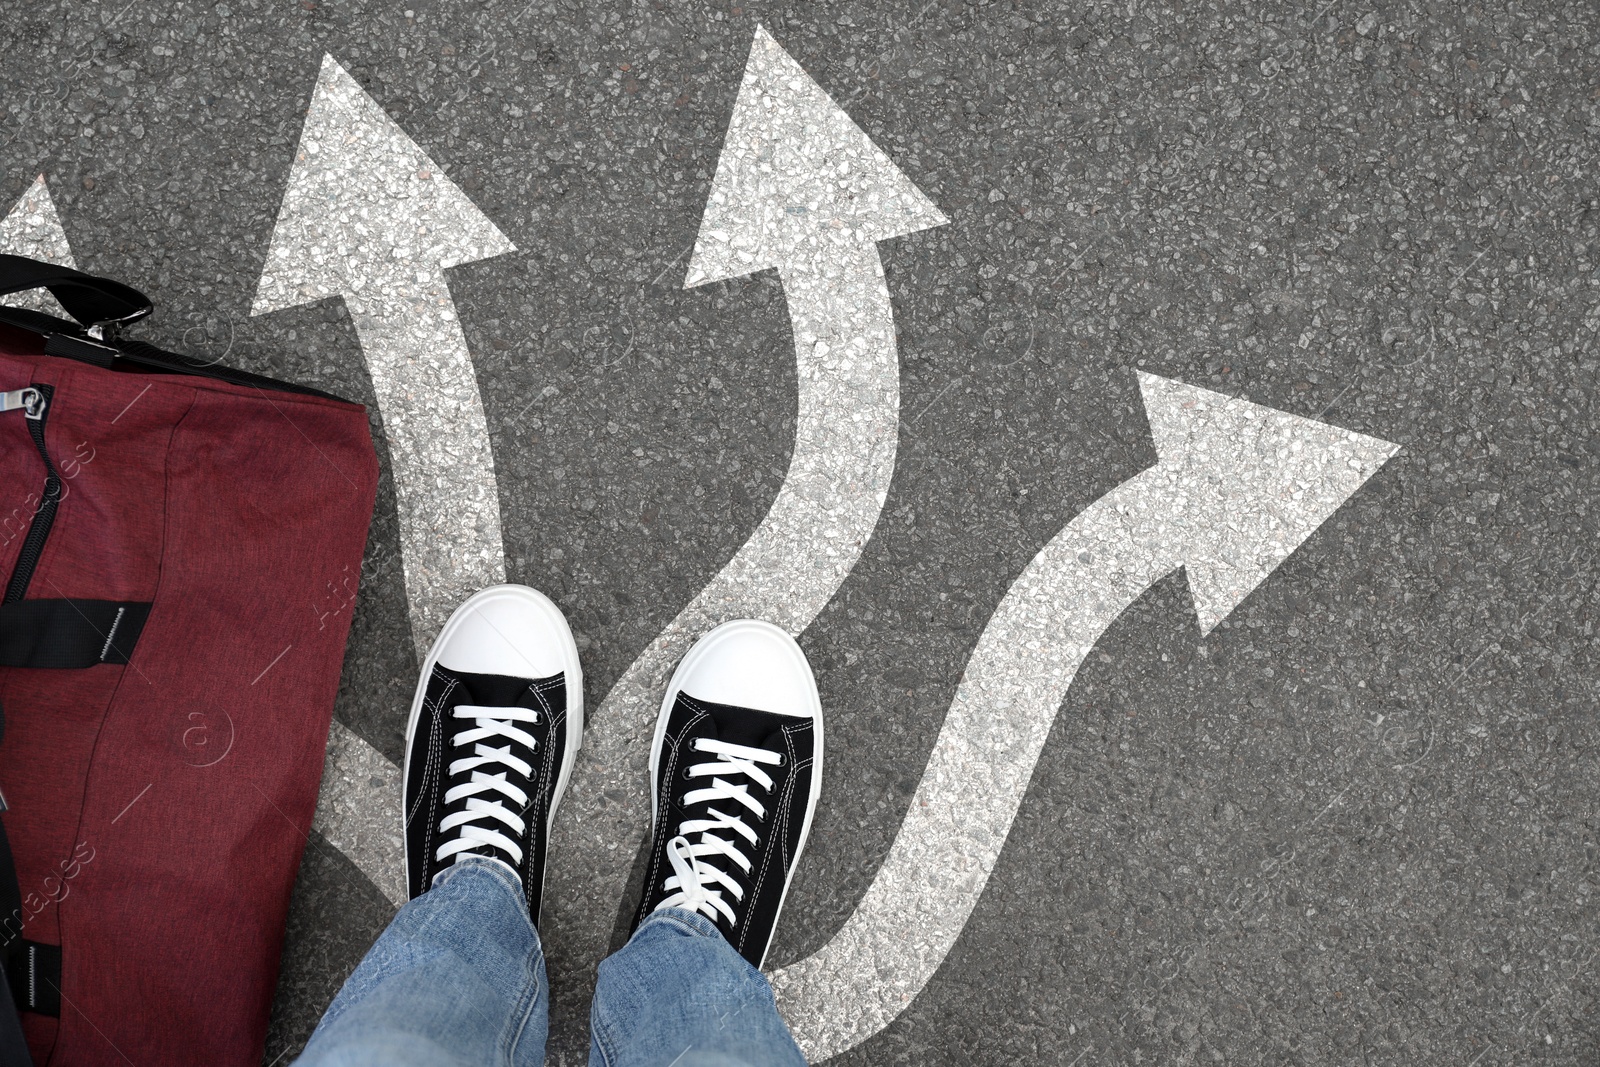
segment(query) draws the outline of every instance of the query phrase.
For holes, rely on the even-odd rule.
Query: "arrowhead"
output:
[[[1181,507],[1174,507],[1174,522],[1185,525],[1185,569],[1203,634],[1208,633],[1400,448],[1392,443],[1142,372],[1139,381],[1159,458],[1158,468],[1167,472]]]
[[[60,220],[41,173],[0,224],[0,252],[23,256],[76,269],[76,264]],[[11,306],[22,307],[65,318],[71,318],[48,291],[38,290],[8,297],[4,301]]]
[[[763,28],[758,27],[718,164],[685,283],[686,288],[815,258],[829,246],[875,242],[947,223],[947,219]]]
[[[448,267],[515,251],[512,244],[330,55],[325,57],[297,150],[252,311],[257,315],[340,294],[355,293],[380,280],[388,287],[410,284],[419,273],[432,277]]]

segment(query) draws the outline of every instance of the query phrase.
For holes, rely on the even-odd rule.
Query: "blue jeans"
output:
[[[527,914],[521,887],[506,869],[492,862],[468,860],[448,868],[425,894],[403,906],[336,996],[297,1062],[304,1067],[478,1067],[543,1064],[548,1030],[548,989],[541,943]],[[767,979],[732,948],[710,920],[686,910],[666,909],[649,916],[624,947],[601,963],[591,1013],[590,1067],[763,1067],[806,1063],[779,1014]]]

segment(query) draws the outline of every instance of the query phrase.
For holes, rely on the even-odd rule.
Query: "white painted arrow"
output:
[[[504,560],[496,477],[479,388],[444,272],[449,267],[514,251],[514,247],[331,56],[325,56],[285,192],[252,311],[256,315],[342,295],[359,335],[383,421],[397,497],[402,561],[415,646],[421,659],[449,612],[472,591],[504,580]],[[336,721],[331,729],[323,785],[313,825],[396,903],[404,902],[398,769],[362,739]]]
[[[402,776],[399,767],[336,718],[331,721],[317,806],[313,818],[313,828],[347,857],[397,907],[408,901],[402,838]]]
[[[769,513],[745,545],[637,659],[591,718],[575,777],[557,821],[543,930],[554,989],[585,1005],[596,962],[605,954],[636,848],[649,823],[648,746],[669,668],[698,636],[722,621],[747,615],[771,620],[797,634],[806,628],[844,581],[877,523],[896,460],[899,400],[898,359],[891,301],[875,242],[948,222],[766,31],[758,27],[689,268],[686,288],[776,267],[790,308],[798,377],[798,418],[790,468]]]
[[[1071,521],[1027,566],[996,609],[971,657],[898,836],[868,892],[838,934],[816,954],[778,972],[772,980],[782,1008],[809,1059],[816,1061],[843,1052],[878,1032],[908,1006],[941,964],[975,907],[1004,844],[1049,730],[1081,663],[1109,626],[1156,581],[1183,566],[1203,633],[1212,629],[1398,450],[1390,443],[1143,373],[1139,378],[1159,461],[1104,496]]]
[[[18,255],[77,269],[67,238],[46,185],[44,175],[40,174],[0,223],[0,252]],[[16,294],[3,299],[10,306],[27,308],[64,318],[71,318],[47,290],[37,290],[30,293]]]
[[[252,311],[256,315],[342,295],[360,337],[381,413],[398,501],[401,548],[414,639],[420,658],[451,609],[473,591],[505,579],[497,483],[482,404],[470,355],[445,278],[445,268],[514,251],[514,247],[331,56],[326,56],[315,88]]]

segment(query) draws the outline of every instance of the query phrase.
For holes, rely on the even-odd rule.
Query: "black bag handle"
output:
[[[43,336],[45,355],[79,360],[108,369],[194,375],[270,391],[289,392],[343,401],[340,397],[320,390],[274,379],[156,347],[146,342],[118,336],[119,327],[147,316],[154,306],[143,293],[125,284],[53,264],[14,255],[0,254],[0,300],[11,294],[41,288],[48,289],[80,325],[31,309],[0,305],[0,325],[17,327]]]
[[[0,254],[0,297],[41,288],[48,289],[66,311],[84,326],[125,325],[149,315],[154,305],[144,294],[130,286],[110,279],[87,274],[73,269],[16,255]]]

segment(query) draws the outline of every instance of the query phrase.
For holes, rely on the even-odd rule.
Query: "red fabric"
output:
[[[0,669],[6,733],[0,746],[0,780],[24,903],[24,938],[62,945],[62,1017],[22,1016],[36,1064],[258,1064],[261,1058],[291,889],[310,828],[378,474],[365,410],[357,405],[182,376],[115,372],[39,354],[35,337],[0,327],[0,391],[52,383],[46,442],[67,490],[27,597],[154,601],[130,663],[71,670]],[[0,412],[0,585],[12,572],[45,473],[20,412]]]

